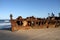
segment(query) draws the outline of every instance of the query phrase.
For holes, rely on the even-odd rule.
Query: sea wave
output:
[[[10,28],[11,27],[11,23],[7,23],[3,22],[5,23],[0,23],[0,29],[5,28]]]

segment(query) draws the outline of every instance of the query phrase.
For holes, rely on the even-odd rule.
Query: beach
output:
[[[0,30],[0,40],[60,40],[60,27],[56,28],[51,28],[39,29],[33,29],[25,30],[21,30],[13,32],[12,32],[8,30]]]

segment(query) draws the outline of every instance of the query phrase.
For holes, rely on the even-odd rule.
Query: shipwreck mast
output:
[[[10,15],[10,20],[12,20],[12,16],[13,17],[11,13]]]
[[[12,16],[13,18],[12,14],[10,14],[10,18],[11,26],[11,31],[14,31],[13,26],[13,20]]]

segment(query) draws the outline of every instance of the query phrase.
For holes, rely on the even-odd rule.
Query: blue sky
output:
[[[49,16],[48,15],[48,13],[52,13],[52,12],[57,16],[60,11],[60,0],[0,0],[0,19],[9,19],[10,17],[9,18],[10,14],[13,14],[13,18],[15,18],[19,16],[23,16],[21,17],[25,18],[29,16],[41,17],[41,18]]]

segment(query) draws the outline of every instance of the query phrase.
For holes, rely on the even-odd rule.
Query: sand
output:
[[[60,27],[58,28],[50,28],[46,29],[48,28],[42,29],[33,29],[25,30],[21,30],[13,32],[12,32],[8,30],[0,30],[0,40],[60,40]]]

